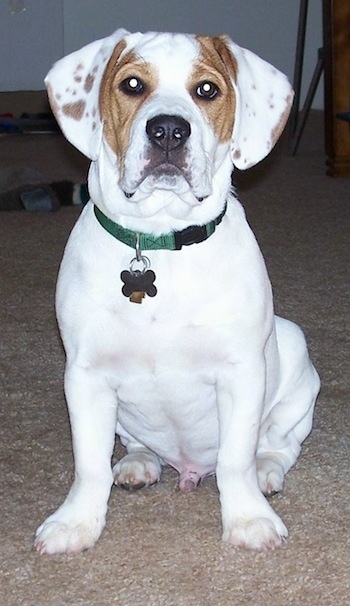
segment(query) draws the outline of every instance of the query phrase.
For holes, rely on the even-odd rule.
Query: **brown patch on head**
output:
[[[236,100],[234,89],[232,85],[231,79],[236,80],[237,68],[237,63],[229,48],[224,36],[213,37],[205,36],[198,36],[197,39],[201,48],[201,54],[192,72],[189,87],[192,97],[199,106],[207,118],[218,137],[220,142],[225,142],[231,139],[233,129]],[[212,99],[198,97],[196,92],[199,84],[204,82],[212,82],[219,90],[218,94]]]
[[[122,53],[125,49],[126,43],[122,40],[117,45],[106,67],[101,84],[100,93],[100,112],[104,127],[104,134],[110,146],[116,154],[121,165],[129,143],[131,127],[140,108],[157,87],[157,78],[153,68],[130,50],[121,58]],[[142,89],[138,92],[128,91],[128,80],[142,83]]]

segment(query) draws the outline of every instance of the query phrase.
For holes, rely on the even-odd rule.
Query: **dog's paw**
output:
[[[253,550],[263,551],[281,546],[283,542],[288,535],[288,532],[285,526],[278,516],[276,515],[274,520],[266,517],[256,518],[247,520],[243,519],[238,519],[232,523],[224,527],[223,540],[231,544],[236,547],[242,547]]]
[[[282,491],[284,480],[284,469],[277,456],[274,456],[271,452],[271,455],[259,455],[257,458],[257,470],[259,486],[263,494],[267,496],[271,496]]]
[[[41,554],[49,554],[49,555],[66,553],[71,554],[77,553],[88,549],[94,545],[98,539],[103,529],[103,525],[94,520],[93,522],[82,521],[75,519],[70,520],[66,517],[60,516],[53,514],[37,529],[33,547]]]
[[[123,488],[129,490],[135,490],[150,486],[160,481],[161,473],[161,465],[158,457],[149,451],[140,451],[128,454],[119,461],[113,468],[114,483]]]

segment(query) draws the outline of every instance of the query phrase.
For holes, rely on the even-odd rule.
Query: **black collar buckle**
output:
[[[187,246],[196,243],[202,242],[207,239],[208,235],[207,230],[205,225],[200,226],[190,226],[181,231],[174,231],[175,249],[180,250],[183,246]]]

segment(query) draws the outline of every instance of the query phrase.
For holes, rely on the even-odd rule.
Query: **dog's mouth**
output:
[[[123,192],[127,198],[132,199],[138,189],[148,195],[157,190],[162,190],[172,192],[180,196],[186,193],[191,192],[198,202],[201,202],[210,195],[210,192],[198,192],[192,183],[191,175],[187,168],[181,168],[175,164],[170,162],[162,162],[152,167],[152,161],[150,161],[142,172],[138,181],[133,183],[131,187],[126,187]]]
[[[166,161],[145,170],[142,180],[143,182],[147,179],[151,180],[155,185],[165,189],[176,190],[180,186],[182,181],[187,182],[188,186],[191,187],[190,181],[184,169],[182,169],[175,164]]]
[[[147,165],[141,173],[138,181],[134,183],[134,189],[128,193],[127,197],[132,197],[137,188],[150,189],[163,189],[173,191],[181,190],[185,187],[191,187],[190,182],[184,171],[174,164],[169,162],[162,162],[156,165],[150,160]]]

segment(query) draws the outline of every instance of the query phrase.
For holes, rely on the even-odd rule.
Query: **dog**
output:
[[[302,443],[311,430],[314,405],[321,382],[310,360],[303,334],[297,325],[274,315],[271,287],[262,255],[230,183],[233,167],[245,170],[262,160],[274,146],[286,123],[294,94],[285,76],[251,52],[236,45],[226,36],[215,37],[165,33],[130,33],[120,28],[113,35],[90,44],[55,63],[45,80],[52,109],[65,137],[91,160],[88,182],[91,197],[69,237],[59,272],[56,299],[57,318],[66,352],[65,389],[71,424],[76,477],[65,501],[37,530],[34,547],[42,554],[75,553],[94,546],[104,528],[110,491],[113,484],[134,490],[159,482],[163,465],[170,465],[179,472],[179,487],[184,493],[195,489],[208,475],[216,474],[222,512],[223,540],[235,546],[264,551],[281,545],[287,536],[287,528],[265,497],[282,490],[284,477],[299,455]],[[126,448],[126,455],[111,469],[116,432]]]

